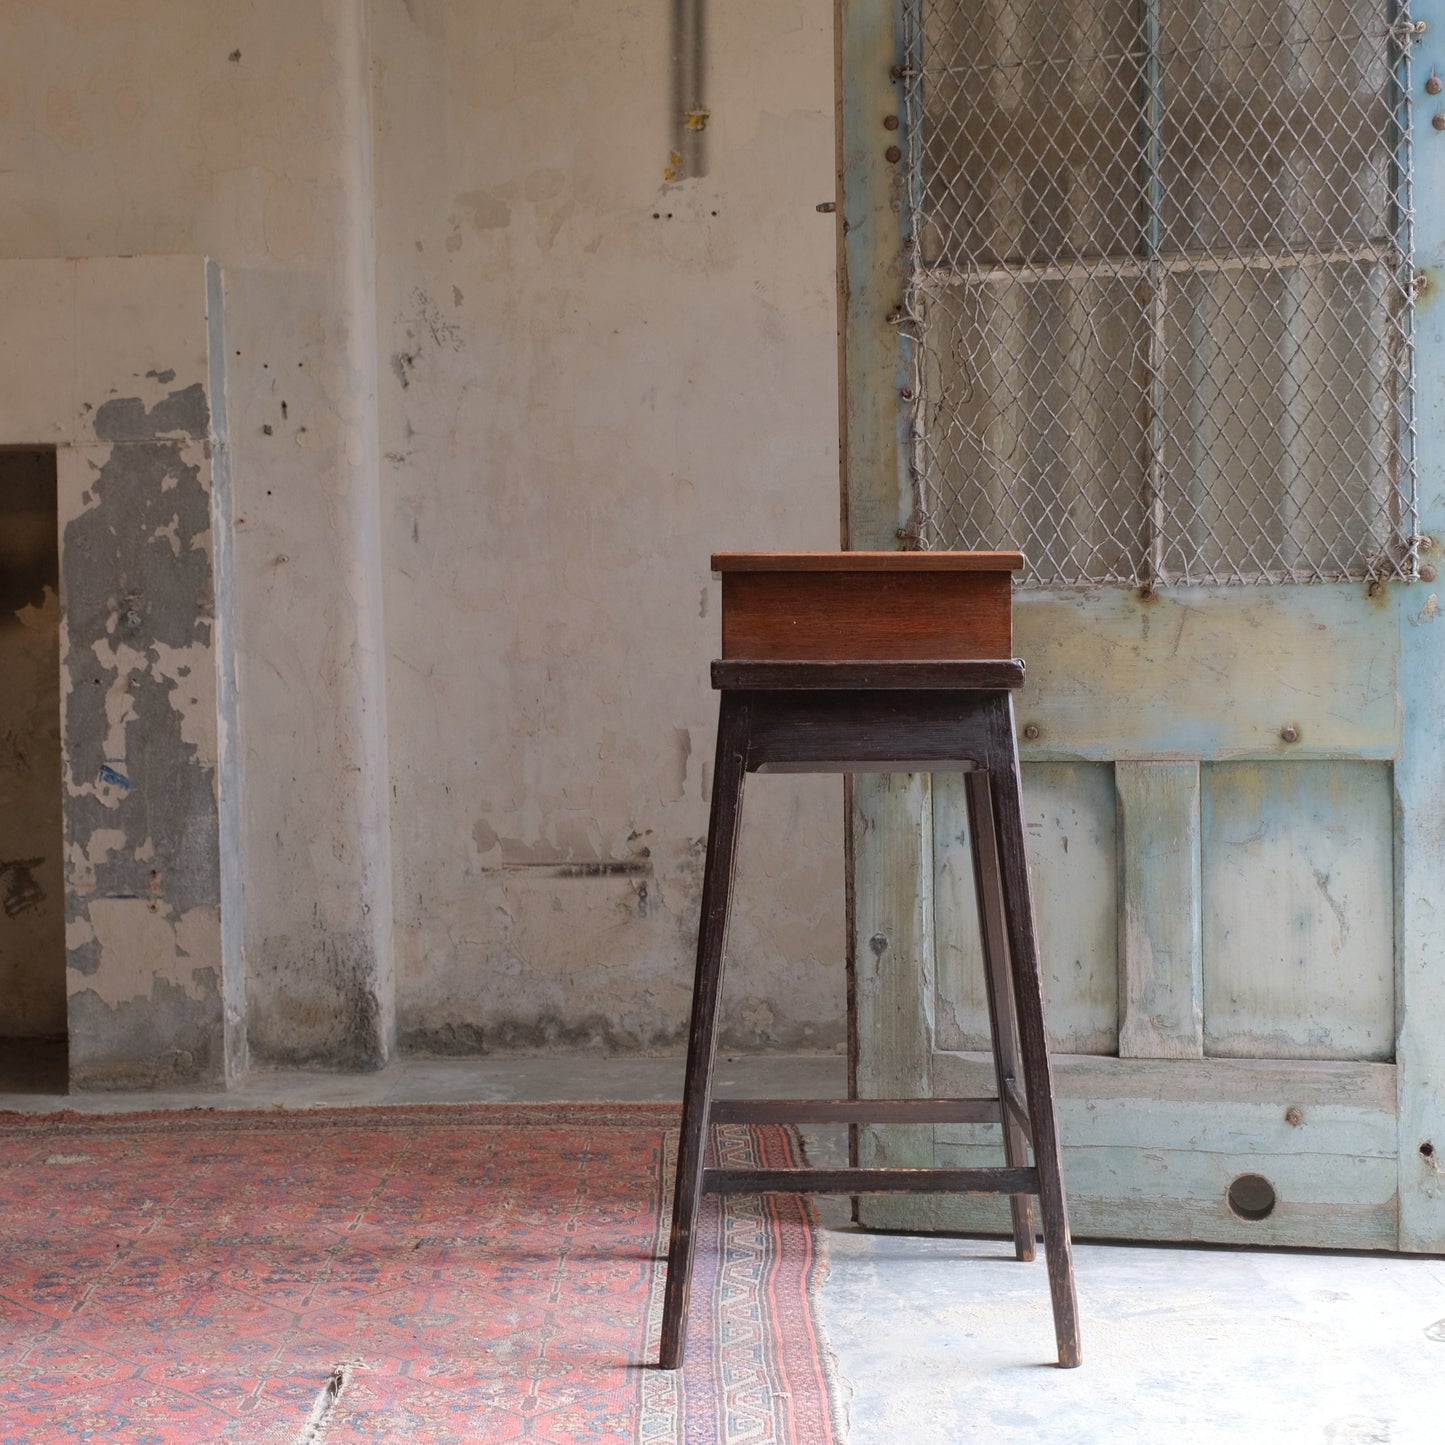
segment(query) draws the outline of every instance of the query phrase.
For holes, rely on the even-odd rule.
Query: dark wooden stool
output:
[[[1071,1252],[1024,836],[1011,692],[1022,684],[1025,666],[1018,660],[849,659],[787,656],[726,657],[712,665],[713,686],[721,692],[718,735],[660,1354],[662,1369],[682,1364],[697,1211],[702,1192],[997,1193],[1010,1195],[1015,1254],[1021,1261],[1035,1258],[1032,1195],[1039,1197],[1060,1366],[1081,1363]],[[997,1082],[996,1099],[712,1101],[711,1091],[728,915],[745,777],[748,772],[899,772],[967,771],[966,790]],[[767,1121],[874,1123],[1001,1123],[1006,1165],[982,1168],[846,1168],[748,1169],[704,1167],[709,1123]],[[764,566],[758,555],[713,558],[724,575],[724,653],[729,653],[729,623],[744,617],[754,598],[778,617],[780,644],[734,627],[749,652],[828,651],[808,629],[809,598],[798,608],[776,574],[790,570],[786,559],[771,558],[773,582],[754,588],[729,608],[730,569],[755,579]],[[1003,607],[1008,614],[1007,568],[1022,565],[1018,554],[846,554],[819,594],[836,620],[855,590],[865,633],[882,608],[868,604],[867,557],[888,558],[875,569],[949,577],[970,568],[939,566],[941,559],[989,557],[1004,578]],[[944,625],[959,628],[959,596],[950,594],[939,608]],[[901,645],[885,619],[872,650],[897,651]],[[918,593],[903,587],[903,606],[915,621],[930,588]],[[947,647],[967,646],[982,629],[965,618],[963,638],[943,638]],[[927,625],[913,645],[938,648],[941,641]],[[828,564],[801,562],[800,572],[825,571]],[[839,603],[837,575],[847,578]]]

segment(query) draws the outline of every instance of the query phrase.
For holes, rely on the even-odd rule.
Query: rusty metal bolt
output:
[[[1441,93],[1442,89],[1445,89],[1445,84],[1436,73],[1433,72],[1426,81],[1424,87],[1427,93],[1433,96]]]
[[[886,129],[892,131],[898,130],[900,123],[898,115],[890,114],[884,118],[883,124]]]
[[[1429,583],[1435,581],[1438,575],[1435,567],[1428,565],[1422,565],[1419,569],[1419,574],[1420,580]]]
[[[891,163],[897,163],[901,158],[902,153],[899,147],[895,146],[889,146],[885,152],[885,159]],[[1445,124],[1445,117],[1442,117],[1442,124]]]
[[[1303,1121],[1303,1112],[1298,1106],[1290,1106],[1285,1113],[1285,1120],[1291,1127],[1299,1127]]]
[[[1034,723],[1029,723],[1022,729],[1024,738],[1030,741],[1038,740],[1040,734],[1040,729],[1038,725]]]
[[[1436,131],[1445,131],[1445,114],[1437,113],[1432,117],[1431,124]]]
[[[1299,732],[1296,726],[1292,724],[1287,724],[1281,730],[1279,735],[1282,741],[1288,744],[1293,744],[1299,740]]]

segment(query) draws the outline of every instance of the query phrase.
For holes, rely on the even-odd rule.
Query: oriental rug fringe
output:
[[[204,1110],[168,1114],[0,1116],[0,1445],[338,1445],[380,1441],[464,1445],[520,1440],[568,1445],[831,1445],[836,1439],[831,1386],[809,1300],[818,1254],[808,1201],[785,1195],[708,1200],[698,1247],[686,1367],[677,1373],[656,1370],[677,1110],[669,1105],[479,1105],[240,1113]],[[782,1167],[799,1162],[795,1135],[780,1126],[725,1126],[717,1142],[728,1163]]]

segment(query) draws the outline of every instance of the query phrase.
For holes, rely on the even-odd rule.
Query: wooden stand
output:
[[[720,713],[660,1356],[661,1368],[675,1369],[683,1358],[696,1217],[702,1192],[999,1193],[1010,1195],[1015,1252],[1020,1260],[1034,1259],[1033,1195],[1039,1198],[1060,1366],[1076,1367],[1081,1360],[1069,1230],[1043,1014],[1042,987],[1025,850],[1011,692],[1023,683],[1023,662],[1008,658],[1010,573],[1023,565],[1018,553],[724,554],[712,559],[724,579],[724,658],[712,665]],[[712,1101],[711,1090],[728,915],[745,777],[748,772],[964,771],[997,1081],[996,1099]],[[970,1169],[725,1169],[703,1164],[709,1123],[766,1121],[874,1123],[1001,1123],[1005,1165]],[[974,650],[980,638],[1000,655]],[[922,657],[919,647],[948,650]]]

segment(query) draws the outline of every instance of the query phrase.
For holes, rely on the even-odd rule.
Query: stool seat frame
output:
[[[1081,1360],[1070,1234],[1045,1030],[1041,975],[1025,846],[1011,692],[1023,684],[1024,664],[1014,658],[971,661],[812,662],[724,660],[713,663],[712,684],[720,693],[719,724],[660,1350],[661,1368],[679,1368],[684,1351],[697,1215],[702,1195],[764,1192],[1004,1194],[1010,1196],[1013,1240],[1018,1260],[1036,1255],[1032,1197],[1038,1197],[1060,1366],[1075,1367]],[[749,772],[855,772],[964,771],[997,1087],[996,1097],[978,1099],[712,1100],[712,1083],[725,950],[745,779]],[[974,1168],[723,1168],[704,1163],[709,1125],[734,1122],[1000,1123],[1005,1165]]]

